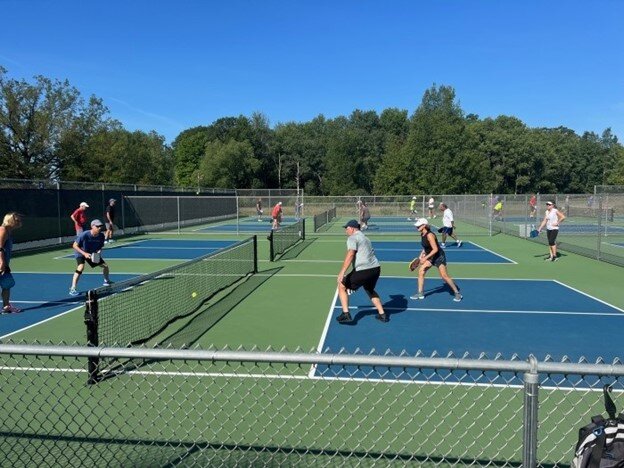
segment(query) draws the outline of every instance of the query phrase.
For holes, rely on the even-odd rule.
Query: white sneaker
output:
[[[459,249],[462,245],[462,241],[460,240],[458,241],[457,242],[457,246]]]
[[[414,295],[410,296],[410,299],[417,300],[421,300],[425,299],[425,297],[424,293],[415,293]]]
[[[70,288],[69,293],[70,296],[78,296],[80,294],[74,287]]]
[[[443,249],[444,247],[445,249],[446,245],[445,243],[441,243],[440,245]]]
[[[463,298],[463,297],[460,293],[456,293],[458,294],[455,294],[455,296],[453,300],[455,302],[460,302]]]
[[[109,243],[113,243],[116,241],[112,239],[109,239],[108,241]]]

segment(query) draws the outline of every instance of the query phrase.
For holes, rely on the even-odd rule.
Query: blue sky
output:
[[[392,106],[413,112],[432,83],[454,86],[463,111],[485,117],[514,115],[533,127],[567,126],[580,134],[588,130],[600,133],[608,126],[624,142],[624,0],[423,1],[321,0],[204,1],[110,0],[102,1],[0,0],[0,64],[9,70],[9,77],[29,80],[36,74],[68,80],[86,97],[92,94],[102,97],[112,116],[122,122],[127,129],[155,130],[171,142],[183,129],[208,124],[221,117],[264,112],[272,125],[290,121],[308,121],[321,113],[329,118],[350,114],[354,109],[381,111]]]

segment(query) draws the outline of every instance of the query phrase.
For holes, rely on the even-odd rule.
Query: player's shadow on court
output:
[[[442,284],[432,289],[428,290],[425,291],[425,297],[437,294],[446,294],[454,297],[454,293],[450,287],[445,283]],[[457,282],[456,285],[460,291],[461,293],[461,285]]]
[[[392,316],[403,312],[408,309],[408,298],[403,295],[390,295],[390,300],[383,303],[383,308],[390,321]],[[374,307],[368,306],[361,306],[357,313],[355,314],[351,323],[347,323],[347,325],[355,325],[361,319],[367,317],[374,319],[378,312]]]
[[[279,257],[279,260],[287,260],[296,258],[296,257],[318,239],[313,238],[311,239],[306,239],[286,251],[284,254]]]

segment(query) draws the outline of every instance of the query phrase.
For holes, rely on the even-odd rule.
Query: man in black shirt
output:
[[[106,219],[106,223],[105,243],[111,243],[115,242],[113,239],[113,234],[116,227],[114,223],[115,217],[116,207],[115,209],[116,199],[111,198],[105,212]]]

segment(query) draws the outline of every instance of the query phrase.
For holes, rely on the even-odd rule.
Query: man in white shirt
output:
[[[439,231],[442,235],[442,240],[441,247],[444,248],[446,247],[446,240],[447,236],[452,237],[456,242],[457,247],[462,247],[462,241],[458,239],[454,232],[454,217],[452,212],[445,203],[440,203],[439,208],[443,213],[443,219],[442,217],[443,227]]]

